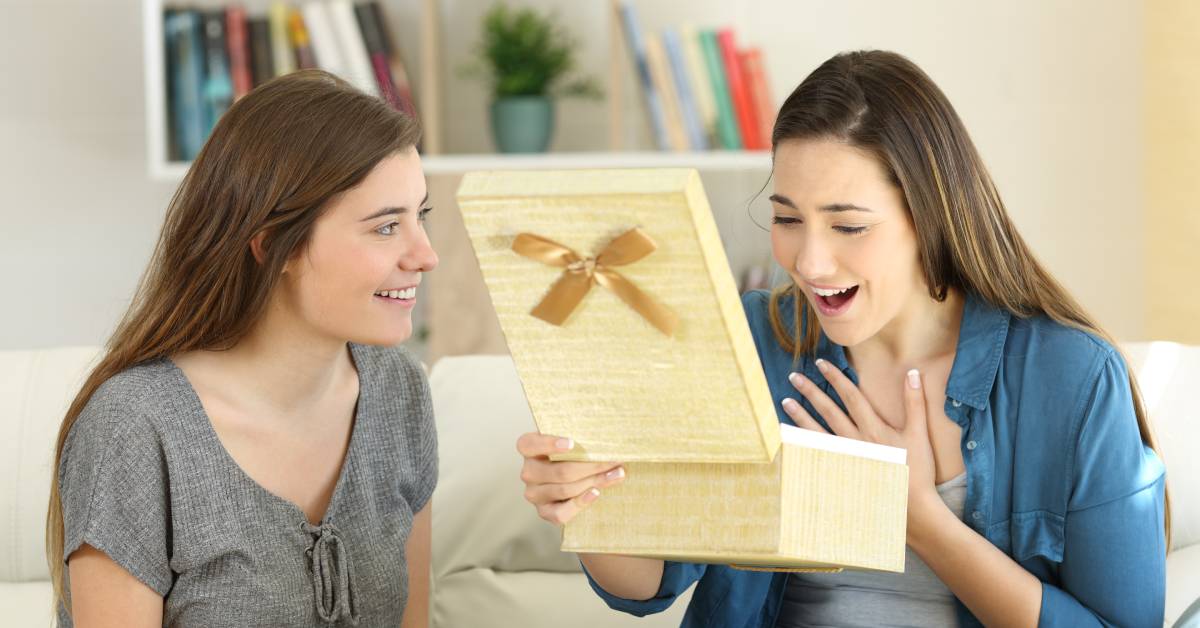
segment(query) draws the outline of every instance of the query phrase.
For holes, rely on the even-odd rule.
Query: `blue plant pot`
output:
[[[499,98],[493,102],[490,108],[492,132],[497,149],[503,153],[536,153],[545,152],[549,145],[554,128],[554,109],[552,100],[544,96],[518,96]]]

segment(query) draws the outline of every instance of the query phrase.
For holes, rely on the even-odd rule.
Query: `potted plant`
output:
[[[484,15],[482,38],[478,45],[476,63],[463,69],[468,75],[481,76],[489,83],[492,96],[490,108],[491,127],[497,148],[504,153],[543,152],[549,145],[554,126],[554,98],[572,96],[599,98],[600,90],[591,79],[571,77],[575,62],[577,44],[560,26],[553,15],[542,15],[530,8],[513,9],[502,3],[497,3]]]

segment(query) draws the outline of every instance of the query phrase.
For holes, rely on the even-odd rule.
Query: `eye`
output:
[[[855,235],[860,234],[866,231],[868,227],[862,226],[856,227],[836,226],[833,228],[840,233],[851,235]]]
[[[395,230],[399,223],[394,221],[383,225],[375,230],[378,234],[385,236],[389,236],[394,234]]]
[[[774,216],[772,220],[772,224],[785,225],[789,225],[798,224],[801,222],[798,218],[786,216]]]
[[[429,212],[433,211],[433,207],[427,207],[421,209],[418,215],[418,221],[424,222],[427,218]]]

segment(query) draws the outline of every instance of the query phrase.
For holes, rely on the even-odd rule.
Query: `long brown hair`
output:
[[[881,50],[841,53],[823,63],[794,90],[781,107],[772,134],[773,152],[784,141],[800,139],[833,139],[869,152],[877,158],[904,196],[915,227],[923,273],[932,298],[942,302],[950,290],[972,292],[994,306],[1024,318],[1042,314],[1063,325],[1099,336],[1119,351],[1119,347],[1056,279],[1042,266],[1012,224],[1000,196],[962,122],[942,91],[919,67],[901,55]],[[776,341],[796,358],[814,352],[821,333],[817,316],[794,282],[774,290],[769,301],[769,317]],[[1159,451],[1133,370],[1126,366],[1142,441]],[[790,295],[794,330],[785,326],[780,305]],[[1170,497],[1165,495],[1165,532],[1170,545]]]
[[[46,525],[46,549],[56,605],[64,601],[64,521],[57,472],[68,433],[95,392],[106,380],[135,365],[187,351],[230,348],[259,321],[286,262],[306,245],[313,225],[330,199],[360,183],[381,160],[415,146],[421,133],[417,122],[333,75],[317,70],[305,70],[274,79],[238,100],[220,119],[171,200],[153,257],[129,308],[105,346],[104,354],[70,405],[58,433]],[[263,261],[256,261],[249,242],[262,232]]]

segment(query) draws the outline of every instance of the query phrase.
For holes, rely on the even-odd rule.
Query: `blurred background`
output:
[[[1020,230],[1046,264],[1118,339],[1199,342],[1200,190],[1200,3],[1184,0],[1008,0],[1004,2],[752,0],[746,2],[641,0],[512,0],[504,23],[491,0],[379,0],[358,45],[346,38],[366,16],[349,2],[204,1],[178,5],[168,0],[0,0],[0,191],[0,261],[6,290],[0,318],[0,350],[101,344],[123,311],[154,246],[167,203],[186,169],[188,120],[204,126],[181,98],[199,93],[201,108],[233,98],[251,82],[304,64],[303,46],[398,103],[415,108],[426,130],[424,157],[434,207],[429,229],[443,262],[426,284],[416,348],[431,362],[444,355],[505,351],[454,202],[454,190],[466,170],[545,167],[682,166],[699,168],[737,279],[758,282],[771,275],[767,223],[770,158],[760,147],[768,116],[812,68],[839,51],[877,47],[901,52],[919,64],[946,92],[971,132]],[[503,83],[500,62],[481,53],[483,41],[501,42],[529,24],[511,20],[525,8],[551,26],[574,61],[540,106],[553,112],[544,148],[538,144],[535,110],[498,111],[501,98],[539,89]],[[723,132],[716,75],[723,72],[731,110]],[[655,92],[664,116],[655,125],[646,92]],[[637,73],[638,50],[647,63],[646,81]],[[514,58],[551,64],[517,48]],[[246,59],[230,48],[243,35]],[[214,41],[225,61],[205,54]],[[382,53],[384,74],[369,61]],[[242,6],[241,28],[229,12]]]

